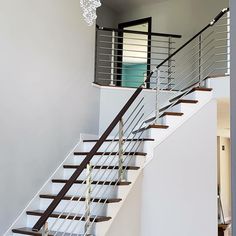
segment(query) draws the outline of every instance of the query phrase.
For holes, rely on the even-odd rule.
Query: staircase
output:
[[[204,45],[201,46],[200,52],[191,50],[190,55],[195,54],[199,56],[196,62],[197,70],[193,73],[183,73],[182,67],[175,65],[176,71],[174,76],[181,75],[183,80],[176,79],[174,87],[172,79],[170,82],[172,87],[161,85],[161,78],[173,76],[166,72],[166,66],[169,60],[182,61],[175,57],[185,50],[193,47],[194,40],[198,40],[200,35],[202,45],[204,39],[203,35],[208,30],[218,25],[230,9],[224,9],[201,31],[154,69],[148,77],[146,81],[155,81],[156,86],[152,88],[156,93],[154,109],[148,113],[144,110],[146,97],[143,93],[143,85],[139,87],[114,119],[102,136],[96,139],[82,140],[60,166],[5,235],[41,235],[46,236],[50,235],[67,236],[89,235],[104,236],[116,217],[123,203],[131,191],[134,184],[146,164],[152,159],[154,150],[158,145],[207,104],[212,100],[213,90],[207,87],[207,78],[217,70],[217,60],[212,64],[203,64],[208,57],[203,50]],[[209,40],[207,45],[213,45],[214,55],[217,55],[217,46]],[[159,99],[163,94],[168,95],[164,103],[160,104]],[[191,60],[190,64],[185,67],[195,70]],[[210,36],[206,36],[208,40]]]
[[[125,143],[133,142],[136,146],[123,153],[124,157],[123,169],[125,170],[125,180],[118,180],[118,164],[117,149],[115,153],[113,150],[119,140],[107,139],[95,155],[91,162],[92,171],[91,192],[91,214],[88,221],[94,222],[92,232],[95,235],[105,235],[104,232],[109,226],[109,221],[114,218],[121,205],[123,200],[132,188],[132,184],[134,183],[142,168],[148,155],[150,156],[152,151],[152,146],[158,145],[158,141],[160,142],[162,135],[168,135],[195,112],[196,112],[212,98],[212,90],[208,88],[203,88],[195,87],[187,96],[180,100],[172,107],[170,112],[167,108],[162,116],[163,121],[161,125],[149,125],[145,128],[146,138],[133,139],[124,139]],[[51,179],[51,191],[43,192],[39,195],[39,203],[37,207],[26,211],[27,219],[27,227],[21,228],[17,228],[12,230],[15,235],[41,235],[41,232],[35,232],[31,229],[52,201],[56,198],[58,193],[68,179],[78,167],[98,140],[84,140],[81,144],[68,159],[57,173],[55,178]],[[76,228],[79,221],[81,225],[85,224],[85,209],[84,205],[86,198],[84,194],[86,185],[86,170],[84,170],[78,180],[76,180],[69,192],[65,195],[60,203],[50,216],[48,220],[49,228],[55,221],[54,219],[60,219],[54,227],[50,235],[79,235],[72,231],[73,226]],[[56,230],[63,222],[64,224],[59,233],[55,234]],[[62,211],[70,201],[68,212]],[[68,234],[63,234],[66,229]],[[140,129],[139,132],[144,132]]]

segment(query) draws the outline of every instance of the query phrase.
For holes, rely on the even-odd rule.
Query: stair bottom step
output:
[[[25,235],[37,236],[41,236],[42,234],[42,232],[41,231],[37,232],[32,231],[32,229],[31,228],[23,227],[25,228],[13,229],[12,231],[13,233]],[[59,232],[58,231],[57,236],[85,236],[81,234],[77,235],[79,234],[73,234],[67,233]],[[56,232],[53,231],[49,233],[49,236],[53,236]]]

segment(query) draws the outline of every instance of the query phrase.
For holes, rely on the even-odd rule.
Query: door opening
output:
[[[151,17],[123,23],[119,24],[118,27],[121,31],[119,34],[118,44],[119,43],[118,49],[119,49],[118,55],[117,84],[118,86],[131,87],[139,87],[145,80],[147,76],[150,72],[151,56],[151,38],[152,18]],[[126,32],[130,30],[131,31],[144,32],[144,34]],[[149,87],[149,84],[146,85]]]

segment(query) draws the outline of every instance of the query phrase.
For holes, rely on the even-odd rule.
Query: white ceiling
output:
[[[165,0],[101,0],[101,3],[106,5],[113,9],[113,10],[117,12],[121,12],[128,9],[139,6],[144,5],[148,3],[153,3],[167,1]]]

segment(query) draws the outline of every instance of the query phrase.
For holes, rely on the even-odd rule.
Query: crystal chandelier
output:
[[[101,4],[100,0],[80,0],[80,4],[83,11],[83,15],[85,19],[85,21],[89,24],[87,25],[92,26],[95,21],[97,17],[96,13],[96,9],[101,6]]]

